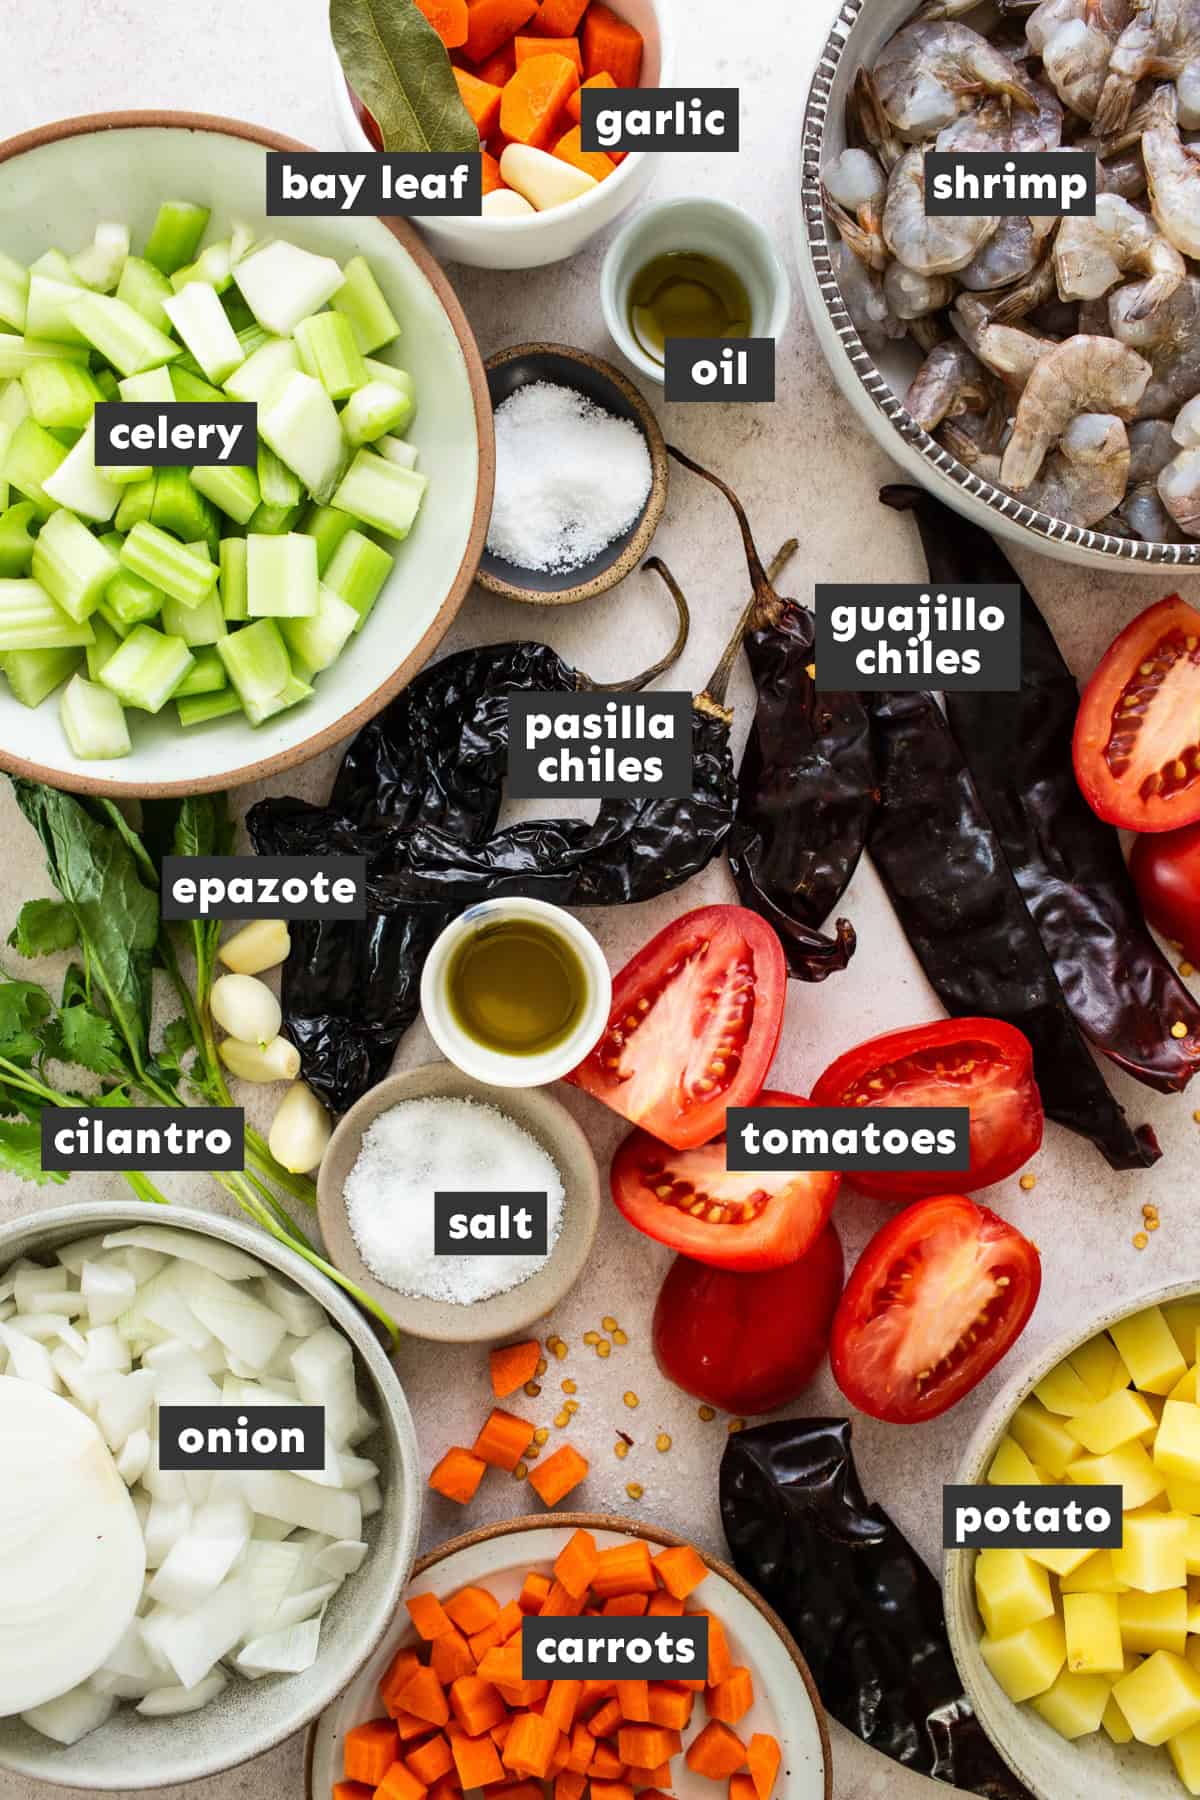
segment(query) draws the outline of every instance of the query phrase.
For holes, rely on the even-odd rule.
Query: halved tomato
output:
[[[935,1418],[957,1403],[997,1365],[1020,1335],[1034,1309],[1041,1286],[1041,1259],[1035,1246],[999,1216],[961,1195],[945,1195],[921,1201],[892,1218],[866,1246],[847,1284],[834,1320],[830,1354],[834,1376],[846,1397],[865,1414],[894,1423],[916,1423]]]
[[[1155,833],[1137,838],[1132,848],[1130,870],[1144,915],[1148,923],[1172,944],[1178,944],[1189,961],[1200,962],[1200,824],[1172,833]]]
[[[650,941],[615,978],[609,1024],[595,1048],[567,1079],[667,1144],[679,1149],[704,1144],[723,1128],[726,1107],[752,1104],[759,1094],[779,1041],[786,991],[786,962],[776,932],[750,910],[721,904],[682,915]]]
[[[1139,832],[1159,832],[1200,820],[1200,613],[1173,594],[1141,613],[1112,643],[1084,690],[1072,742],[1076,779],[1089,805],[1103,820]]]
[[[1021,1032],[1002,1021],[971,1017],[945,1020],[881,1035],[850,1050],[830,1065],[814,1085],[812,1099],[815,1105],[839,1107],[968,1107],[970,1111],[970,1169],[966,1172],[853,1171],[848,1178],[861,1191],[890,1201],[905,1202],[942,1192],[950,1179],[966,1193],[999,1180],[1019,1169],[1040,1148],[1045,1124],[1041,1100],[1034,1080],[1032,1046]]]
[[[726,1137],[686,1150],[675,1150],[640,1129],[625,1139],[612,1159],[611,1190],[619,1210],[639,1231],[703,1264],[742,1271],[757,1271],[786,1266],[803,1257],[824,1229],[833,1208],[841,1178],[837,1172],[732,1173],[726,1169]],[[766,1090],[755,1097],[755,1106],[807,1108],[813,1102],[784,1092]]]

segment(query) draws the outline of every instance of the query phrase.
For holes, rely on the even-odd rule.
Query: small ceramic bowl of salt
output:
[[[502,1089],[480,1083],[448,1063],[434,1063],[387,1077],[352,1107],[334,1131],[318,1176],[318,1215],[327,1251],[334,1265],[373,1297],[409,1335],[440,1342],[486,1342],[523,1330],[554,1309],[580,1276],[590,1252],[599,1221],[600,1185],[597,1163],[585,1135],[565,1108],[545,1089]],[[434,1246],[434,1193],[547,1195],[547,1254],[437,1255]]]

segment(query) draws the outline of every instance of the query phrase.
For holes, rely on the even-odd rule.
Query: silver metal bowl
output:
[[[148,1789],[184,1783],[227,1770],[273,1747],[312,1721],[354,1677],[392,1622],[415,1557],[421,1510],[421,1488],[415,1432],[407,1403],[387,1356],[365,1317],[337,1287],[290,1250],[261,1231],[236,1221],[173,1206],[164,1212],[136,1203],[74,1204],[30,1215],[0,1226],[0,1274],[18,1257],[49,1258],[58,1246],[95,1233],[153,1222],[196,1232],[237,1246],[287,1277],[318,1302],[354,1347],[361,1393],[381,1424],[363,1451],[381,1466],[383,1506],[364,1527],[371,1551],[359,1571],[345,1581],[326,1612],[317,1662],[302,1674],[232,1682],[202,1711],[158,1719],[143,1718],[131,1705],[122,1705],[105,1725],[69,1748],[38,1735],[17,1717],[0,1718],[0,1768],[35,1779],[89,1791]]]
[[[1200,567],[1200,543],[1168,544],[1139,542],[1068,524],[1030,506],[978,476],[933,440],[909,415],[901,399],[918,365],[916,349],[906,342],[890,349],[877,361],[863,343],[843,300],[831,257],[838,238],[827,219],[821,196],[821,168],[846,147],[845,104],[857,68],[873,63],[882,45],[917,12],[916,0],[841,0],[816,66],[804,113],[801,149],[801,199],[797,251],[802,291],[819,341],[837,383],[871,434],[912,479],[995,535],[1077,564],[1110,571],[1117,564],[1133,573],[1153,574],[1163,567]]]

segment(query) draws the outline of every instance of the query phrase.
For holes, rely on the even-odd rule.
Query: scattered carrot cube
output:
[[[427,1720],[436,1726],[443,1726],[449,1721],[449,1708],[443,1687],[431,1667],[423,1666],[418,1668],[396,1697],[398,1705],[410,1715]]]
[[[503,1749],[503,1763],[518,1773],[545,1779],[558,1748],[560,1732],[552,1722],[533,1712],[526,1712],[515,1720]]]
[[[552,154],[559,159],[570,163],[598,181],[602,181],[612,174],[615,165],[605,151],[583,151],[581,140],[581,126],[575,125],[563,134],[555,144]]]
[[[410,1646],[399,1650],[381,1680],[379,1688],[380,1697],[387,1711],[392,1712],[394,1698],[419,1666],[419,1658],[416,1650]]]
[[[648,1705],[649,1719],[651,1723],[682,1731],[689,1725],[694,1707],[694,1696],[690,1693],[668,1687],[659,1683],[652,1683],[649,1688]]]
[[[738,1723],[750,1709],[754,1700],[754,1690],[749,1670],[744,1667],[736,1667],[720,1682],[709,1686],[706,1697],[706,1704],[709,1717],[731,1725]]]
[[[477,65],[489,58],[513,37],[536,14],[538,0],[468,0],[468,33],[464,47],[468,59]],[[534,1368],[538,1359],[535,1354]]]
[[[377,1800],[424,1800],[428,1787],[414,1775],[403,1762],[395,1761],[386,1772],[376,1791]]]
[[[430,1786],[453,1769],[453,1761],[447,1739],[439,1732],[405,1756],[404,1761],[411,1773],[426,1786]]]
[[[607,1548],[600,1553],[599,1567],[592,1583],[593,1593],[600,1599],[630,1594],[654,1594],[658,1585],[646,1540],[636,1539],[628,1543]]]
[[[504,1720],[506,1713],[505,1705],[496,1688],[487,1680],[477,1675],[460,1677],[451,1688],[450,1701],[455,1717],[470,1737],[480,1736]]]
[[[543,1716],[556,1725],[561,1732],[568,1735],[572,1729],[582,1690],[582,1680],[561,1678],[552,1681]]]
[[[498,124],[502,89],[463,69],[455,68],[453,72],[460,96],[478,131],[482,142],[486,142]]]
[[[341,1781],[334,1783],[332,1790],[332,1800],[371,1800],[373,1790],[364,1783],[349,1781]]]
[[[631,1680],[618,1680],[616,1684],[616,1697],[623,1720],[632,1723],[643,1723],[649,1721],[648,1682],[639,1678]]]
[[[583,78],[582,50],[575,36],[552,37],[545,35],[532,36],[517,34],[513,40],[517,67],[534,56],[549,54],[561,54],[574,62],[581,82]]]
[[[451,1596],[444,1604],[444,1610],[455,1626],[468,1637],[482,1630],[496,1620],[500,1611],[499,1604],[487,1589],[469,1584]]]
[[[623,1726],[618,1735],[618,1753],[623,1763],[645,1769],[656,1769],[669,1762],[681,1750],[681,1738],[678,1732],[662,1727],[632,1724]]]
[[[529,27],[532,32],[550,37],[565,37],[575,33],[586,9],[587,0],[542,0],[542,4]]]
[[[651,1560],[664,1587],[675,1599],[684,1600],[709,1576],[708,1567],[690,1545],[678,1545],[663,1550]]]
[[[489,1465],[512,1472],[533,1440],[535,1426],[499,1408],[494,1408],[485,1422],[473,1447],[473,1453]]]
[[[656,1594],[650,1598],[648,1609],[649,1616],[682,1616],[685,1610],[684,1602],[664,1591]]]
[[[526,1576],[518,1600],[519,1608],[523,1614],[538,1614],[552,1587],[551,1577],[531,1570]]]
[[[581,1483],[588,1474],[589,1464],[571,1445],[564,1445],[543,1463],[539,1463],[529,1471],[528,1481],[548,1508],[555,1506]]]
[[[466,43],[468,32],[468,18],[466,0],[417,0],[419,9],[436,32],[446,49],[454,49]]]
[[[643,40],[640,33],[598,0],[593,0],[584,19],[582,39],[585,76],[590,77],[602,72],[610,73],[617,88],[633,88],[639,85],[643,48]]]
[[[580,88],[574,91],[568,99],[565,106],[565,114],[576,124],[581,123],[582,105],[580,97],[584,88],[599,88],[611,90],[616,86],[611,75],[604,70],[582,83]],[[550,0],[543,0],[542,14]]]
[[[566,1617],[577,1616],[583,1611],[583,1595],[571,1592],[561,1581],[556,1580],[553,1585],[541,1609],[541,1617]]]
[[[466,1505],[474,1498],[487,1466],[481,1458],[462,1447],[456,1445],[446,1452],[430,1474],[428,1485],[434,1490],[459,1504]]]
[[[706,1686],[715,1687],[728,1678],[734,1667],[732,1658],[721,1622],[711,1613],[702,1612],[696,1616],[708,1618],[708,1664]]]
[[[576,1531],[560,1553],[553,1566],[555,1579],[573,1596],[584,1596],[599,1567],[599,1553],[593,1534],[581,1529]]]
[[[625,1594],[612,1597],[606,1600],[601,1610],[603,1616],[644,1616],[648,1609],[648,1600],[646,1594]]]
[[[390,1719],[375,1719],[353,1727],[346,1735],[344,1745],[344,1775],[348,1781],[362,1783],[371,1787],[377,1787],[398,1753],[399,1742],[396,1728]]]
[[[625,1772],[625,1767],[615,1749],[609,1744],[601,1742],[596,1745],[590,1772],[594,1787],[596,1780],[621,1780]]]
[[[619,1729],[622,1717],[620,1703],[615,1696],[603,1704],[588,1721],[588,1728],[594,1737],[604,1738],[610,1736]]]
[[[566,1767],[556,1775],[553,1800],[580,1800],[587,1785],[587,1775]]]
[[[392,1717],[402,1749],[410,1749],[434,1732],[435,1727],[432,1722],[403,1710],[397,1710]]]
[[[448,1687],[461,1676],[474,1673],[476,1665],[476,1659],[464,1636],[456,1629],[437,1638],[432,1643],[430,1666],[444,1686]]]
[[[478,1674],[484,1679],[497,1685],[511,1685],[522,1681],[522,1662],[521,1649],[518,1643],[510,1642],[490,1648],[481,1659],[478,1666]]]
[[[685,1759],[687,1765],[694,1773],[719,1781],[742,1769],[746,1763],[746,1747],[729,1727],[718,1721],[710,1721],[689,1746]]]
[[[741,1773],[730,1776],[728,1800],[756,1800],[756,1791],[752,1777],[748,1774]]]
[[[519,65],[502,92],[500,124],[504,135],[541,150],[548,148],[567,97],[579,85],[580,71],[571,59],[556,52],[531,57]]]
[[[464,1790],[490,1785],[504,1780],[504,1770],[495,1745],[489,1735],[473,1740],[456,1725],[450,1724],[447,1733],[458,1776]]]
[[[606,1779],[598,1780],[593,1777],[590,1788],[591,1800],[634,1800],[633,1787],[620,1779]]]
[[[756,1800],[769,1800],[781,1762],[781,1748],[776,1738],[770,1734],[756,1733],[751,1737],[747,1750],[747,1765],[754,1784]]]

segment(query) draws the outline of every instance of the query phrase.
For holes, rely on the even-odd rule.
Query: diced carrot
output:
[[[534,1438],[535,1425],[496,1407],[485,1422],[473,1447],[474,1454],[490,1465],[512,1472]]]
[[[332,1790],[332,1800],[371,1800],[373,1790],[364,1783],[349,1781],[341,1781],[334,1783]]]
[[[526,1712],[516,1719],[503,1749],[503,1764],[521,1774],[531,1775],[539,1779],[545,1779],[558,1748],[560,1734],[556,1725],[534,1712]]]
[[[582,1681],[568,1678],[553,1680],[543,1716],[556,1725],[561,1732],[570,1734],[582,1691]]]
[[[501,1610],[494,1624],[501,1642],[506,1642],[520,1630],[524,1616],[516,1600],[509,1600]]]
[[[590,1787],[591,1800],[634,1800],[632,1786],[620,1779],[606,1779],[598,1780],[593,1777]]]
[[[463,1791],[456,1774],[448,1774],[437,1781],[429,1791],[428,1800],[463,1800]]]
[[[588,1730],[596,1737],[606,1737],[618,1731],[622,1718],[620,1702],[614,1697],[604,1703],[588,1721]]]
[[[681,1731],[687,1728],[690,1722],[694,1705],[694,1696],[689,1693],[667,1687],[660,1683],[652,1683],[649,1688],[648,1705],[649,1719],[651,1723]]]
[[[586,8],[587,0],[542,0],[542,4],[529,27],[531,32],[553,38],[570,36],[576,33]]]
[[[618,1753],[624,1763],[646,1769],[657,1769],[681,1751],[681,1738],[677,1731],[655,1726],[633,1724],[623,1726],[618,1737]]]
[[[478,1674],[486,1680],[498,1685],[519,1683],[522,1679],[522,1657],[519,1643],[510,1642],[490,1648],[479,1661]]]
[[[595,1737],[581,1721],[574,1725],[572,1733],[567,1766],[573,1772],[586,1774],[590,1768],[595,1748]]]
[[[507,1740],[513,1722],[512,1715],[507,1715],[505,1719],[491,1728],[489,1734],[499,1750],[503,1745]]]
[[[582,53],[578,40],[574,36],[554,37],[543,35],[534,36],[518,34],[513,40],[517,66],[535,56],[554,53],[563,55],[575,63],[580,82],[583,78]]]
[[[455,68],[453,72],[460,96],[478,131],[482,143],[486,142],[499,120],[501,89],[497,86],[483,81],[467,70]]]
[[[456,1446],[449,1449],[432,1471],[428,1485],[434,1490],[461,1505],[467,1504],[474,1498],[487,1466],[480,1458],[463,1447]]]
[[[781,1748],[776,1738],[770,1734],[756,1733],[751,1737],[747,1750],[747,1765],[753,1782],[757,1800],[769,1800],[781,1762]]]
[[[685,1600],[709,1576],[709,1568],[691,1545],[680,1545],[667,1548],[652,1558],[653,1565],[664,1587],[675,1598]]]
[[[646,1594],[626,1594],[612,1597],[606,1600],[601,1611],[601,1616],[642,1616],[647,1613],[648,1601]]]
[[[453,1621],[449,1618],[437,1597],[431,1591],[411,1596],[405,1603],[413,1624],[420,1637],[429,1642],[454,1629]]]
[[[461,1633],[468,1637],[482,1630],[495,1621],[500,1611],[500,1605],[489,1591],[476,1585],[468,1585],[458,1591],[444,1603],[444,1611]]]
[[[468,33],[468,21],[466,0],[417,0],[418,7],[448,50],[466,44]]]
[[[540,1355],[540,1347],[536,1342],[509,1347],[512,1352],[520,1351],[524,1353],[519,1363],[514,1356],[512,1369],[497,1376],[494,1368],[492,1375],[493,1392],[497,1398],[507,1398],[534,1375]],[[479,79],[502,88],[515,72],[516,60],[511,39],[474,69]],[[517,1367],[528,1368],[529,1374],[522,1374],[511,1386],[507,1384]],[[492,1352],[492,1357],[504,1356],[508,1353],[502,1350]]]
[[[619,1780],[623,1778],[625,1769],[614,1747],[608,1743],[598,1742],[593,1757],[590,1773],[594,1784],[596,1779],[605,1780]]]
[[[643,50],[642,35],[599,0],[592,0],[583,22],[582,39],[585,76],[590,77],[604,71],[611,74],[617,88],[635,88],[639,85]]]
[[[564,1445],[543,1463],[538,1463],[529,1472],[528,1481],[548,1508],[555,1506],[581,1483],[588,1474],[589,1464],[571,1445]],[[524,65],[526,70],[535,67],[535,62]]]
[[[620,1544],[604,1550],[600,1553],[599,1568],[592,1582],[592,1589],[597,1598],[603,1599],[626,1594],[653,1594],[658,1587],[646,1540],[636,1539],[624,1544]]]
[[[458,1726],[451,1724],[447,1732],[454,1761],[462,1787],[467,1791],[504,1780],[504,1770],[495,1745],[489,1735],[472,1740]]]
[[[752,1777],[747,1774],[735,1774],[730,1777],[728,1800],[756,1800],[756,1791]]]
[[[709,1619],[708,1636],[708,1662],[706,1685],[711,1688],[726,1680],[733,1671],[734,1665],[722,1624],[713,1614],[703,1612],[698,1615]]]
[[[506,1715],[505,1705],[497,1689],[488,1681],[475,1674],[459,1678],[453,1685],[450,1692],[450,1702],[457,1720],[469,1736],[475,1737],[491,1730],[493,1726],[502,1722]]]
[[[561,136],[555,144],[552,154],[589,174],[597,181],[602,181],[612,174],[615,164],[604,151],[584,152],[581,142],[581,127],[576,125]]]
[[[583,1594],[574,1594],[560,1581],[556,1579],[541,1609],[541,1617],[567,1617],[578,1616],[583,1608]]]
[[[569,1735],[560,1732],[556,1751],[551,1760],[547,1773],[547,1780],[553,1780],[566,1769],[569,1757],[570,1745]]]
[[[428,1786],[418,1779],[403,1762],[395,1761],[386,1772],[376,1791],[376,1800],[424,1800]]]
[[[623,1720],[632,1723],[644,1723],[649,1721],[648,1697],[648,1682],[642,1678],[629,1680],[618,1680],[616,1684],[616,1697],[621,1710]]]
[[[599,1553],[593,1534],[581,1529],[576,1531],[557,1557],[553,1566],[556,1580],[573,1596],[584,1596],[599,1566]]]
[[[410,1646],[399,1650],[381,1680],[379,1688],[380,1697],[386,1709],[392,1713],[394,1698],[419,1666],[419,1658],[416,1650]]]
[[[426,1719],[438,1726],[444,1726],[449,1720],[449,1708],[443,1687],[431,1667],[419,1667],[397,1695],[397,1702],[404,1711],[418,1718]]]
[[[571,94],[565,105],[565,113],[576,125],[581,122],[582,108],[581,95],[584,88],[594,88],[613,89],[616,85],[611,75],[604,70],[581,83],[580,87]],[[543,0],[542,12],[551,0]]]
[[[646,1788],[670,1788],[673,1780],[671,1764],[660,1765],[657,1769],[641,1771],[635,1767],[631,1772],[631,1777],[636,1788],[642,1782]],[[646,1800],[646,1796],[643,1792],[640,1800]]]
[[[565,1769],[556,1774],[553,1800],[580,1800],[587,1785],[587,1774],[570,1769]]]
[[[546,149],[551,142],[565,101],[579,82],[579,71],[573,61],[559,54],[552,53],[535,56],[518,65],[516,71],[503,90],[500,117],[501,128],[506,136],[536,148]],[[531,1472],[544,1474],[554,1457],[539,1470]]]
[[[501,178],[497,158],[485,149],[481,153],[482,162],[481,183],[483,195],[505,188],[507,184]]]
[[[344,1743],[344,1775],[347,1780],[376,1788],[398,1753],[399,1743],[397,1731],[390,1719],[375,1719],[353,1727],[347,1732]]]
[[[682,1616],[685,1609],[683,1601],[663,1591],[658,1593],[651,1597],[648,1609],[649,1615],[653,1617],[662,1616]]]
[[[439,1732],[405,1756],[404,1761],[409,1770],[426,1786],[430,1786],[453,1769],[453,1761],[447,1739]]]
[[[720,1682],[709,1686],[706,1697],[706,1704],[709,1717],[731,1725],[738,1723],[750,1709],[754,1700],[753,1685],[749,1669],[744,1667],[736,1667]]]
[[[393,1718],[400,1744],[402,1749],[411,1749],[419,1742],[433,1733],[436,1728],[432,1722],[403,1710],[398,1710],[394,1713]]]
[[[538,0],[468,0],[468,34],[465,45],[466,55],[477,65],[490,57],[525,25],[537,10]],[[535,1369],[540,1353],[536,1347],[532,1365]]]
[[[715,1780],[721,1780],[743,1768],[746,1763],[746,1747],[729,1727],[718,1721],[711,1721],[691,1743],[685,1757],[687,1767],[697,1774]]]
[[[443,1634],[433,1641],[431,1652],[430,1666],[445,1688],[461,1676],[475,1673],[476,1660],[467,1641],[456,1628],[452,1632]]]
[[[615,1682],[611,1680],[588,1679],[584,1681],[581,1703],[584,1708],[588,1708],[601,1701],[611,1698],[615,1695]]]
[[[503,1641],[498,1620],[493,1622],[468,1640],[469,1651],[478,1664],[490,1649],[497,1646]]]
[[[518,1604],[523,1614],[538,1614],[552,1587],[551,1578],[536,1571],[530,1571],[526,1576],[518,1598]]]

